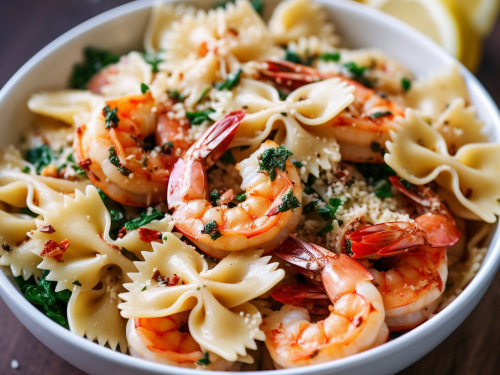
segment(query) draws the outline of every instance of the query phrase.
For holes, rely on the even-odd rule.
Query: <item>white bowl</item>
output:
[[[40,90],[66,87],[73,64],[81,60],[83,48],[89,45],[110,49],[117,53],[125,53],[132,49],[141,49],[143,35],[149,15],[152,1],[141,1],[127,4],[102,14],[76,27],[54,41],[29,60],[10,80],[0,92],[0,111],[2,118],[0,125],[0,144],[4,146],[18,141],[22,130],[31,125],[33,116],[27,109],[26,102],[32,93]],[[497,227],[492,236],[491,244],[480,270],[461,295],[434,318],[401,337],[374,349],[336,361],[313,366],[279,371],[282,374],[345,374],[349,373],[377,375],[398,372],[416,361],[432,350],[454,331],[472,311],[487,290],[500,264],[499,231]],[[382,13],[357,3],[337,0],[319,0],[335,24],[345,46],[352,48],[376,47],[399,60],[417,76],[427,75],[431,72],[448,67],[457,62],[431,40],[399,21]],[[21,295],[7,267],[3,267],[0,276],[0,295],[14,314],[26,328],[50,349],[70,363],[89,374],[101,375],[116,374],[195,374],[195,371],[157,364],[122,354],[100,346],[73,334],[44,316]],[[461,66],[462,73],[466,80],[473,103],[477,109],[479,117],[486,121],[486,129],[492,141],[500,141],[500,119],[498,109],[483,87],[470,72]],[[200,0],[192,3],[206,7],[210,3]],[[270,11],[272,1],[266,1],[267,13]]]

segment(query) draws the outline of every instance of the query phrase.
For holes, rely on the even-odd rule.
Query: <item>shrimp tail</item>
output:
[[[285,285],[276,289],[271,292],[271,297],[275,300],[285,304],[302,307],[306,308],[311,315],[328,315],[330,312],[328,308],[331,302],[323,287],[309,284],[294,284],[292,285]]]
[[[347,238],[351,244],[351,250],[353,254],[353,258],[359,258],[374,254],[382,256],[390,256],[417,249],[418,246],[428,245],[432,247],[448,247],[453,245],[460,239],[461,233],[459,229],[453,223],[449,221],[446,215],[429,213],[420,216],[416,218],[414,223],[398,222],[378,224],[362,228],[352,233],[347,234]]]
[[[307,66],[285,61],[264,61],[263,64],[266,67],[259,70],[260,74],[275,81],[279,84],[283,85],[293,90],[310,83],[322,80],[324,77],[316,70]]]
[[[169,180],[167,196],[168,206],[171,210],[183,203],[193,199],[205,199],[208,197],[206,169],[213,165],[224,153],[235,135],[237,129],[245,114],[245,110],[240,110],[231,113],[211,126],[199,140],[193,144],[184,157],[178,160],[173,169]]]
[[[373,277],[365,267],[355,260],[344,254],[338,255],[316,244],[308,243],[291,235],[281,246],[279,251],[275,251],[275,255],[287,261],[298,271],[308,277],[312,275],[319,275],[325,290],[332,302],[343,295],[354,291],[360,282],[373,280]]]

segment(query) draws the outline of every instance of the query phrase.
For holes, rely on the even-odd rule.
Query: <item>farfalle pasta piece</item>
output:
[[[264,341],[265,337],[259,326],[262,321],[260,313],[249,301],[268,291],[284,277],[284,271],[276,270],[278,263],[268,264],[270,257],[260,257],[263,251],[244,251],[230,254],[219,262],[213,269],[209,270],[204,257],[178,239],[175,235],[168,233],[163,244],[153,243],[154,253],[143,253],[145,262],[134,262],[140,273],[130,273],[130,277],[134,282],[123,286],[130,291],[119,296],[126,302],[119,305],[124,318],[148,318],[161,317],[191,310],[188,324],[191,335],[203,348],[219,355],[229,361],[235,361],[240,357],[247,357],[246,349],[256,349],[255,339]],[[182,284],[175,286],[164,286],[151,279],[156,271],[163,277],[169,277],[175,274],[182,280]]]
[[[115,350],[118,344],[122,353],[127,353],[126,324],[126,320],[121,317],[118,305],[121,301],[118,296],[118,294],[125,291],[121,283],[121,276],[119,268],[115,267],[105,271],[101,278],[100,283],[103,285],[97,289],[95,288],[82,292],[79,286],[75,287],[68,304],[67,312],[69,327],[72,332],[91,341],[97,340],[99,345],[104,346],[107,342],[111,349]]]
[[[429,125],[411,109],[407,109],[406,117],[396,131],[391,131],[392,141],[386,143],[388,151],[384,158],[386,163],[396,171],[399,176],[414,184],[420,185],[428,183],[434,180],[454,199],[451,200],[445,195],[449,208],[457,215],[466,218],[478,217],[487,222],[491,223],[496,221],[496,215],[500,215],[500,205],[498,199],[500,199],[500,145],[493,143],[479,143],[465,145],[458,150],[455,156],[449,156],[447,145],[441,134]]]
[[[461,74],[458,65],[451,65],[447,70],[432,74],[429,78],[420,78],[413,82],[411,87],[406,96],[405,104],[411,108],[417,109],[423,118],[428,118],[435,121],[445,110],[452,101],[458,98],[463,98],[466,104],[470,104],[470,99],[465,81]]]
[[[271,19],[269,21],[269,28],[274,41],[279,44],[285,44],[291,41],[296,41],[303,37],[315,36],[326,40],[332,44],[338,44],[339,38],[334,33],[335,28],[332,24],[327,22],[325,13],[319,4],[309,0],[285,0],[277,5],[273,12]]]
[[[280,100],[278,91],[270,85],[257,81],[243,79],[234,93],[233,100],[230,106],[234,109],[244,108],[247,113],[240,126],[231,147],[250,146],[252,150],[257,149],[273,130],[277,130],[275,141],[281,144],[294,153],[294,159],[303,163],[304,167],[303,176],[307,176],[307,171],[319,177],[319,167],[326,169],[331,168],[331,162],[337,162],[341,159],[338,147],[332,135],[321,126],[326,124],[354,101],[353,91],[356,89],[338,78],[332,78],[303,86],[289,94],[285,101]]]
[[[73,290],[75,286],[74,281],[78,280],[81,285],[81,291],[86,292],[97,285],[106,269],[112,266],[118,266],[122,272],[122,277],[125,282],[131,281],[126,274],[136,270],[132,260],[125,256],[122,248],[105,241],[102,233],[108,233],[111,222],[109,214],[95,187],[88,185],[85,195],[79,191],[75,191],[75,199],[65,196],[63,205],[55,203],[53,212],[48,211],[43,214],[45,221],[54,229],[54,233],[43,233],[39,230],[32,232],[29,236],[40,244],[33,252],[37,255],[41,255],[45,251],[49,250],[47,244],[60,244],[65,243],[66,248],[62,254],[60,260],[49,256],[44,258],[38,268],[50,270],[46,280],[57,281],[56,291],[67,289]]]
[[[487,137],[481,131],[485,123],[476,117],[476,109],[472,106],[467,107],[463,98],[457,98],[452,101],[448,107],[432,125],[445,138],[448,148],[448,152],[454,156],[459,148],[466,144],[472,143],[487,142]]]
[[[89,91],[75,90],[56,90],[37,93],[32,95],[28,102],[28,107],[32,112],[59,120],[67,124],[72,125],[79,121],[74,119],[76,116],[80,117],[86,114],[90,117],[90,115],[97,106],[104,98],[100,95],[95,94]]]
[[[147,53],[157,53],[166,49],[163,44],[163,39],[174,21],[180,20],[185,14],[194,14],[195,10],[192,6],[186,6],[183,4],[177,4],[157,2],[153,5],[150,18],[144,37],[144,48]]]

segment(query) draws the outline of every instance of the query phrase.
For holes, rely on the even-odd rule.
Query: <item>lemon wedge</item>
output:
[[[481,39],[478,33],[472,25],[461,6],[454,0],[364,0],[363,2],[395,17],[414,27],[428,36],[439,44],[446,50],[464,64],[469,70],[474,71],[477,69],[481,55]],[[461,0],[465,2],[469,0]]]
[[[478,32],[484,37],[488,35],[492,30],[493,28],[500,9],[500,0],[455,0],[462,8]]]

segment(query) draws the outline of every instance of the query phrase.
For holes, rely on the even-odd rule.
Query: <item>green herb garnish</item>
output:
[[[298,161],[296,161],[292,159],[292,161],[293,165],[297,168],[301,168],[303,166],[302,162]]]
[[[287,49],[285,52],[285,54],[284,59],[287,61],[298,64],[304,65],[300,56],[297,54]]]
[[[140,261],[140,259],[132,252],[123,247],[122,248],[120,252],[127,258],[132,261]]]
[[[188,119],[191,125],[200,125],[205,121],[212,121],[209,116],[210,114],[215,112],[216,111],[211,108],[202,111],[192,112],[186,112],[186,116]]]
[[[119,62],[120,57],[109,51],[91,47],[87,47],[84,51],[84,62],[75,65],[70,80],[70,87],[76,89],[86,89],[87,84],[95,73],[96,73],[106,66]]]
[[[346,247],[347,253],[348,255],[352,255],[353,254],[352,249],[352,244],[350,239],[346,239],[345,244],[346,242]]]
[[[124,225],[127,231],[133,230],[148,224],[154,220],[160,220],[164,218],[166,214],[160,211],[155,207],[154,209],[153,207],[152,213],[148,215],[145,211],[141,212],[140,217],[125,223]]]
[[[141,292],[145,291],[147,288],[145,285],[141,290]]]
[[[386,164],[360,163],[356,163],[355,165],[358,171],[367,179],[372,180],[372,182],[378,182],[379,180],[388,178],[388,177],[397,174],[394,170]]]
[[[356,64],[357,63],[351,62],[350,62],[343,64],[343,65],[351,75],[351,78],[359,82],[369,88],[371,88],[371,83],[366,79],[365,75],[367,68],[368,67],[361,67]]]
[[[119,167],[118,170],[118,172],[125,176],[128,176],[132,173],[128,168],[124,167]]]
[[[387,198],[392,197],[391,186],[391,185],[389,181],[385,181],[375,190],[375,194],[378,198],[383,199]]]
[[[199,103],[204,99],[205,95],[209,92],[210,88],[211,87],[206,87],[202,92],[198,100],[198,104]]]
[[[149,86],[147,84],[143,83],[141,83],[141,90],[142,94],[144,94],[149,90]]]
[[[178,101],[181,102],[185,100],[185,96],[184,96],[177,90],[168,90],[167,93],[169,97]]]
[[[201,232],[201,233],[210,235],[210,238],[214,241],[221,237],[223,235],[219,232],[217,228],[217,224],[215,220],[213,220],[204,225],[204,227]]]
[[[111,224],[110,228],[109,235],[113,240],[116,240],[118,233],[124,226],[127,221],[125,215],[125,211],[122,205],[112,200],[104,194],[102,190],[98,188],[98,192],[110,215],[111,220]]]
[[[404,77],[401,79],[401,83],[403,91],[403,92],[407,92],[411,87],[411,82],[408,78]]]
[[[318,234],[326,234],[332,231],[333,229],[333,224],[328,224],[319,231]]]
[[[105,128],[108,129],[113,128],[117,128],[118,126],[119,121],[120,121],[117,115],[117,107],[112,110],[111,110],[109,105],[106,105],[104,109],[103,108],[103,113],[105,117]]]
[[[400,181],[406,189],[410,190],[412,186],[412,184],[408,181],[404,179],[400,179]]]
[[[281,101],[282,101],[286,100],[288,95],[284,93],[283,92],[278,90],[279,97]]]
[[[220,158],[219,160],[223,163],[226,164],[236,164],[236,163],[235,159],[230,150],[227,150]]]
[[[40,174],[43,169],[48,165],[52,163],[55,159],[54,152],[48,145],[43,144],[35,148],[30,149],[26,151],[25,158],[29,163],[33,164],[36,170],[37,174]]]
[[[377,112],[369,116],[373,120],[381,117],[390,116],[392,115],[392,112],[388,111],[384,111],[386,112]]]
[[[318,212],[320,215],[324,220],[328,220],[334,218],[336,213],[340,206],[341,206],[346,202],[340,198],[336,197],[332,197],[331,199],[330,197],[328,204],[324,207],[318,208]]]
[[[197,361],[196,364],[200,365],[204,365],[206,366],[210,364],[211,363],[209,359],[209,354],[208,352],[204,352],[203,354],[203,358]]]
[[[223,82],[219,82],[215,84],[215,86],[218,90],[222,90],[226,89],[227,90],[231,90],[236,86],[237,86],[240,80],[240,76],[242,72],[242,69],[239,69],[235,72],[233,72],[229,74],[227,79]]]
[[[219,189],[214,189],[213,191],[209,193],[209,197],[212,202],[213,205],[217,205],[217,201],[220,197],[221,195],[218,190]]]
[[[22,171],[24,173],[28,174],[30,172],[30,168],[27,166],[23,168]]]
[[[277,168],[282,171],[285,171],[286,167],[286,161],[293,153],[282,146],[275,148],[271,148],[267,149],[262,153],[260,163],[260,170],[263,170],[267,172],[269,176],[272,182],[276,177],[276,173],[275,169]]]
[[[306,214],[314,211],[319,201],[320,200],[315,199],[308,203],[303,207],[303,214]]]
[[[112,146],[108,149],[109,153],[109,160],[114,166],[119,167],[121,166],[120,163],[119,159],[116,153],[114,146]]]
[[[243,203],[246,199],[247,198],[245,193],[242,194],[237,196],[235,196],[235,200],[241,203],[242,201]]]
[[[159,69],[158,68],[159,62],[160,64],[163,60],[160,59],[159,55],[152,53],[143,53],[141,54],[145,61],[152,66],[152,72],[154,73],[158,73]]]
[[[37,283],[33,276],[26,280],[24,280],[22,275],[14,278],[25,297],[30,303],[34,305],[44,314],[57,323],[66,328],[69,328],[66,316],[67,306],[72,293],[71,291],[66,289],[55,293],[55,289],[57,282],[45,280],[49,272],[50,271],[44,270],[43,273],[43,278]]]
[[[325,53],[319,56],[319,59],[322,61],[331,61],[338,62],[340,59],[340,53],[338,52],[335,52],[331,53]]]
[[[285,212],[289,210],[292,210],[296,208],[301,207],[299,200],[295,197],[293,193],[293,189],[292,188],[283,196],[282,201],[282,202],[278,207],[278,211],[281,212]]]
[[[76,285],[81,287],[83,285],[77,280],[76,280],[71,284]]]
[[[24,214],[28,215],[35,218],[39,216],[37,213],[35,213],[32,211],[27,207],[24,207],[20,209],[20,212]]]
[[[250,0],[250,2],[255,11],[260,15],[262,15],[262,13],[264,5],[264,0]],[[213,8],[226,8],[227,3],[235,3],[235,0],[226,0],[215,4]]]

